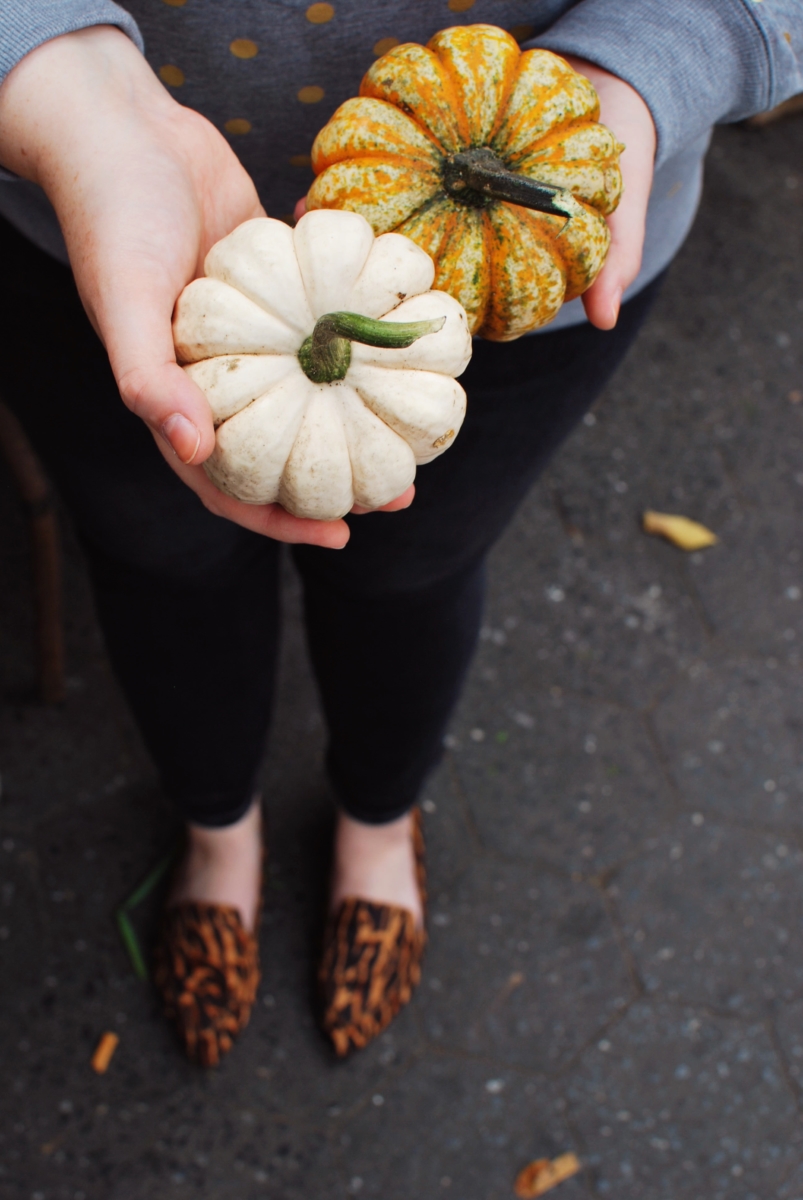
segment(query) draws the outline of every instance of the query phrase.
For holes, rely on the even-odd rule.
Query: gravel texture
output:
[[[265,768],[271,843],[262,991],[248,1032],[220,1070],[204,1073],[181,1060],[149,988],[133,978],[110,914],[172,840],[175,826],[104,658],[80,554],[65,523],[69,699],[59,710],[35,703],[26,525],[7,473],[0,471],[1,815],[0,1196],[4,1200],[255,1200],[260,1197],[503,1200],[528,1160],[575,1150],[585,1170],[554,1193],[563,1200],[801,1200],[803,1196],[803,715],[800,659],[803,634],[803,117],[758,132],[719,130],[710,156],[704,207],[640,341],[606,395],[557,457],[493,555],[489,606],[479,656],[424,804],[431,874],[430,944],[420,993],[384,1037],[345,1064],[335,1064],[311,1017],[312,971],[332,818],[321,766],[324,732],[299,630],[297,582],[287,572],[287,624],[278,722]],[[639,532],[644,508],[681,512],[711,526],[721,542],[691,556]],[[96,1078],[87,1064],[100,1033],[109,1028],[122,1039],[107,1075]],[[146,939],[159,908],[156,896],[135,918]]]

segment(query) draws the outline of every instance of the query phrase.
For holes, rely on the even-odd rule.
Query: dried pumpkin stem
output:
[[[308,378],[317,383],[330,383],[344,378],[350,366],[352,341],[387,349],[399,349],[408,347],[421,337],[439,331],[445,323],[445,317],[413,322],[387,322],[348,312],[336,312],[323,315],[317,322],[313,333],[303,343],[298,353],[299,362]]]
[[[471,207],[485,207],[491,201],[504,201],[549,214],[570,218],[578,212],[579,206],[573,195],[565,189],[533,179],[509,170],[498,155],[485,146],[456,153],[446,160],[443,171],[445,191],[454,199]]]

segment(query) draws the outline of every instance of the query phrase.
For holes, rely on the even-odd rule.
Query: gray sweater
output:
[[[179,102],[199,110],[228,137],[256,185],[267,212],[278,217],[289,213],[312,179],[307,157],[315,135],[339,104],[356,93],[362,76],[387,39],[422,42],[448,25],[487,22],[509,29],[528,47],[539,46],[589,59],[630,83],[648,103],[658,132],[657,168],[650,205],[643,267],[629,294],[635,294],[670,262],[688,233],[700,196],[703,159],[714,123],[735,121],[766,109],[803,90],[803,0],[472,0],[335,0],[330,4],[298,0],[126,0],[0,0],[0,82],[23,56],[47,39],[95,24],[114,24],[130,36]],[[68,260],[55,215],[40,189],[0,169],[0,213],[57,259]],[[550,329],[584,320],[580,300],[565,306]]]

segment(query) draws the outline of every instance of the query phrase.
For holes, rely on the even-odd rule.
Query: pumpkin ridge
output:
[[[519,66],[522,56],[520,51],[515,70],[511,72],[506,82],[504,93],[500,99],[495,120],[491,129],[488,134],[485,144],[490,147],[496,136],[500,128],[504,118],[508,110],[508,106],[511,100],[515,83],[518,77]]]
[[[336,166],[345,161],[355,162],[368,161],[374,163],[386,161],[389,165],[402,166],[412,164],[421,169],[418,164],[423,164],[422,174],[431,174],[439,179],[439,174],[437,169],[433,164],[414,157],[402,154],[396,154],[383,150],[375,152],[368,149],[346,159],[337,160],[330,165]],[[329,169],[328,165],[325,170]]]
[[[402,232],[418,244],[418,239],[414,237],[405,230],[406,224],[426,215],[429,210],[445,203],[450,205],[450,227],[447,234],[443,233],[442,238],[453,234],[457,215],[456,207],[447,195],[440,189],[426,200],[397,227],[396,232]],[[422,246],[431,257],[430,251]]]
[[[536,149],[542,135],[565,126],[576,118],[593,125],[599,122],[599,98],[588,80],[570,67],[561,57],[544,50],[533,50],[522,53],[513,89],[514,95],[509,103],[495,141],[501,152],[511,157],[521,148]],[[541,77],[546,70],[549,74],[549,80]]]
[[[546,151],[551,151],[566,143],[576,134],[581,134],[587,130],[589,122],[575,118],[565,124],[557,126],[534,144],[525,150],[517,151],[513,158],[516,163],[525,162],[530,158],[538,158]],[[593,121],[594,130],[602,130],[611,140],[610,152],[603,150],[604,136],[600,136],[598,147],[600,153],[598,158],[562,158],[562,162],[593,162],[602,163],[617,162],[618,148],[621,143],[617,142],[615,133],[600,121]]]
[[[493,251],[494,231],[489,211],[485,210],[482,214],[483,234],[486,264],[491,264],[493,260]],[[481,329],[484,324],[489,311],[494,290],[494,282],[493,271],[490,270],[484,303],[476,326],[477,330]]]
[[[431,129],[419,118],[416,113],[400,103],[396,104],[380,97],[370,96],[363,97],[361,93],[359,98],[372,99],[392,109],[397,109],[415,126],[417,130],[431,142],[437,154],[442,158],[448,157],[448,153]]]
[[[541,155],[541,151],[550,151],[558,147],[564,139],[561,137],[544,144],[531,154],[521,156],[515,166],[508,169],[515,170],[524,161],[530,160],[534,163],[540,160],[546,165],[568,165],[604,167],[612,161],[611,156],[603,155],[596,157],[576,157],[569,158],[556,156],[552,159]]]
[[[599,99],[590,81],[558,55],[544,49],[522,50],[504,29],[482,23],[441,29],[424,47],[412,42],[393,49],[365,74],[359,96],[382,102],[373,112],[377,125],[374,139],[368,125],[372,112],[354,110],[354,124],[342,120],[322,146],[342,163],[325,169],[310,188],[309,207],[340,207],[362,213],[378,233],[393,230],[408,237],[435,261],[435,286],[461,301],[467,310],[470,330],[494,340],[510,340],[552,320],[562,303],[587,290],[601,268],[611,239],[603,216],[615,209],[621,192],[620,147],[614,133],[599,121]],[[384,117],[388,103],[405,115],[391,122]]]
[[[552,253],[564,275],[565,283],[564,303],[571,301],[583,293],[591,284],[601,268],[602,262],[595,263],[593,257],[594,246],[589,241],[579,250],[565,235],[577,234],[577,224],[571,230],[567,221],[561,230],[557,229],[557,218],[517,206],[511,205],[531,232],[534,240],[540,245],[549,245]],[[577,197],[578,203],[590,219],[595,229],[602,232],[606,247],[610,239],[607,223],[593,205]],[[546,228],[555,228],[555,235],[547,240]]]
[[[571,267],[571,263],[567,261],[567,244],[560,241],[560,235],[566,223],[548,214],[543,214],[515,205],[509,205],[515,210],[520,220],[525,219],[527,224],[534,232],[534,238],[541,245],[549,249],[558,262],[559,267],[567,280]],[[544,222],[549,230],[554,230],[553,237],[547,237]],[[578,203],[582,204],[593,212],[590,206],[578,199]],[[560,223],[561,229],[557,228]]]
[[[554,125],[545,136],[541,138],[518,157],[523,157],[538,154],[542,148],[549,148],[557,141],[565,139],[566,135],[574,131],[580,132],[590,123],[583,117],[571,117],[567,121]],[[606,130],[616,144],[616,139],[609,127],[600,122],[592,122],[598,127]]]
[[[573,127],[579,130],[589,123],[587,119],[573,117],[563,122],[557,123],[551,127],[548,135],[535,142],[524,152],[516,152],[509,161],[517,161],[522,158],[537,154],[543,148],[548,148],[571,132]],[[608,127],[599,122],[592,123],[610,131]],[[502,149],[497,152],[502,156]],[[601,162],[606,160],[600,159],[595,161]],[[574,159],[570,161],[582,161]]]
[[[455,205],[449,221],[449,236],[438,257],[433,289],[447,292],[459,300],[468,314],[473,328],[477,325],[478,313],[484,312],[488,302],[488,284],[487,273],[484,268],[487,262],[488,248],[483,210]]]
[[[228,421],[246,411],[259,401],[270,395],[275,389],[284,385],[285,379],[283,378],[278,380],[264,391],[256,396],[235,413],[230,416],[215,422],[215,429],[217,430]],[[288,355],[284,357],[292,358],[293,356]]]
[[[386,100],[385,91],[391,91],[397,98],[388,101],[421,126],[444,155],[461,148],[468,143],[466,123],[452,77],[445,71],[440,59],[429,47],[414,43],[405,43],[394,48],[375,62],[362,78],[358,96]],[[414,66],[409,60],[411,50],[421,60],[428,61],[434,79],[418,78],[415,82],[417,103],[415,108],[402,93],[406,92],[410,99],[414,98],[410,90],[410,75],[414,76]],[[396,78],[390,73],[391,67],[404,66],[408,74]],[[448,136],[448,142],[436,134],[433,125],[442,124],[442,132]],[[427,107],[432,108],[433,124],[426,121]],[[388,78],[381,79],[383,69],[389,72]],[[437,86],[442,94],[435,95]]]
[[[440,31],[430,39],[428,46],[436,55],[443,69],[452,82],[457,96],[461,101],[460,109],[466,116],[467,148],[489,145],[505,111],[518,73],[521,51],[517,43],[506,31],[488,23],[477,23],[470,26],[456,26]],[[470,97],[462,76],[468,77],[476,86],[482,86],[484,71],[483,55],[480,40],[483,30],[492,33],[497,43],[494,66],[502,85],[491,127],[480,141],[476,141],[471,133],[468,111],[464,101]],[[473,34],[478,40],[472,54],[465,56],[465,48],[459,45],[464,32]],[[454,44],[454,52],[462,54],[464,71],[461,75],[456,62],[442,56],[441,43],[445,54]],[[503,45],[507,49],[514,49],[516,54],[515,66],[506,65],[503,60]],[[490,81],[485,80],[486,90]],[[496,37],[501,33],[503,38]]]
[[[370,96],[360,96],[348,100],[339,106],[327,124],[316,136],[311,151],[311,164],[316,175],[335,163],[354,157],[366,157],[390,155],[405,158],[428,169],[436,169],[437,161],[443,157],[443,149],[427,128],[414,115],[403,110],[399,106],[381,98]],[[370,145],[370,133],[373,122],[370,114],[361,112],[356,106],[362,101],[367,101],[388,110],[397,119],[401,117],[412,126],[413,130],[430,144],[433,158],[427,159],[422,152],[411,143],[409,154],[400,149],[395,150],[388,144]],[[350,126],[356,131],[364,123],[369,129],[369,143],[359,147],[344,145],[342,141],[333,148],[331,144],[324,145],[324,137],[333,127]],[[393,121],[388,119],[388,130],[400,138],[404,136],[403,132],[393,128]]]
[[[376,233],[387,232],[398,227],[424,204],[436,197],[441,188],[440,173],[429,165],[426,171],[419,170],[412,160],[398,156],[358,157],[345,159],[326,168],[313,183],[307,197],[309,209],[332,208],[345,208],[359,213],[369,221]],[[410,208],[388,217],[388,203],[382,204],[382,187],[397,203],[402,195],[398,182],[399,175],[408,177]],[[384,224],[378,224],[379,211],[386,219]],[[388,175],[384,180],[379,178],[384,168]]]
[[[527,116],[534,119],[541,115],[548,102],[565,86],[565,77],[560,79],[550,89],[545,89],[532,109],[528,112]],[[551,137],[553,133],[562,132],[572,123],[582,124],[588,122],[588,117],[576,117],[572,116],[561,122],[551,125],[547,137]],[[509,114],[507,104],[501,112],[491,140],[496,140],[500,128],[504,120]],[[502,157],[506,156],[504,138],[498,144],[498,151]],[[531,152],[539,146],[542,139],[538,139],[528,146],[528,152]],[[507,101],[509,102],[517,79],[513,79]]]
[[[525,307],[550,303],[554,310],[548,320],[555,315],[564,299],[566,286],[566,273],[563,261],[556,256],[550,238],[544,234],[544,221],[548,224],[558,219],[504,201],[487,211],[488,219],[493,231],[494,243],[490,261],[493,284],[490,290],[491,300],[485,322],[478,332],[489,340],[508,341],[533,327]],[[529,276],[528,286],[521,287],[522,275]],[[559,286],[560,298],[556,294]]]

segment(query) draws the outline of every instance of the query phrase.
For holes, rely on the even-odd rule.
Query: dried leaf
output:
[[[104,1074],[107,1069],[119,1043],[119,1037],[115,1032],[107,1031],[102,1034],[91,1060],[91,1067],[98,1074]]]
[[[719,540],[713,532],[703,525],[683,516],[656,512],[648,510],[643,513],[643,528],[645,533],[664,537],[678,547],[687,551],[698,550],[716,544]]]
[[[522,1169],[517,1176],[514,1187],[516,1196],[524,1200],[533,1200],[579,1172],[582,1164],[574,1153],[570,1152],[561,1155],[552,1160],[546,1159],[535,1160]]]
[[[779,120],[793,115],[803,110],[803,94],[796,94],[772,109],[754,115],[745,122],[748,129],[755,130],[760,129]]]

